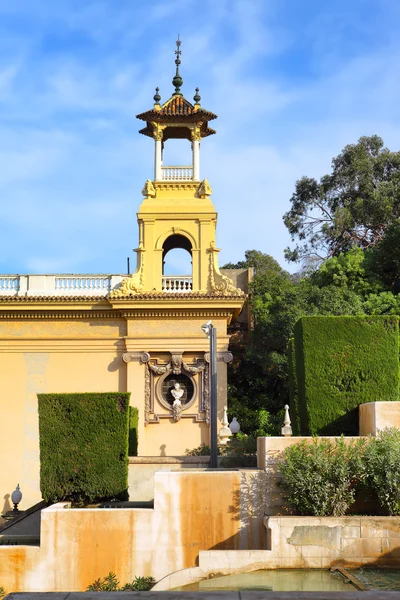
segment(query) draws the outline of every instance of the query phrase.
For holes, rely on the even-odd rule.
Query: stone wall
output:
[[[69,508],[68,503],[59,503],[42,511],[40,547],[12,546],[0,546],[0,582],[8,591],[84,591],[89,584],[113,570],[123,584],[137,576],[153,576],[158,580],[176,570],[197,566],[200,551],[213,549],[230,550],[264,549],[266,545],[266,531],[263,525],[264,505],[265,473],[255,470],[193,471],[160,471],[155,474],[154,509],[116,508]]]
[[[349,567],[372,566],[400,566],[400,517],[374,517],[368,516],[356,517],[265,517],[265,525],[270,532],[271,548],[271,561],[275,568],[327,568],[337,565],[341,565]]]
[[[377,402],[372,402],[363,404],[359,406],[359,435],[364,436],[369,435],[376,436],[379,431],[389,427],[393,427],[400,428],[400,402],[393,401],[389,402],[385,401],[381,401]]]

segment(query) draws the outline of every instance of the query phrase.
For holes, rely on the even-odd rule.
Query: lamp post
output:
[[[215,328],[210,319],[201,328],[202,330],[210,340],[210,416],[210,439],[211,461],[211,468],[217,468],[218,455],[217,436],[217,349],[216,345],[217,341]]]

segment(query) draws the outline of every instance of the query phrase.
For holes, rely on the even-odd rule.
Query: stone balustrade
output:
[[[0,276],[0,296],[105,296],[123,280],[124,275],[108,275],[96,274],[74,275],[33,275],[6,275]]]
[[[191,181],[193,178],[193,168],[190,166],[161,166],[162,180],[165,181]]]
[[[162,276],[162,291],[172,293],[188,293],[192,291],[192,276]]]
[[[19,275],[4,275],[0,277],[0,295],[17,295],[19,288]]]
[[[0,296],[100,296],[105,296],[120,284],[126,275],[114,274],[88,274],[66,275],[62,274],[52,275],[4,275],[0,276]],[[190,293],[192,289],[192,276],[162,276],[162,291],[170,293]]]

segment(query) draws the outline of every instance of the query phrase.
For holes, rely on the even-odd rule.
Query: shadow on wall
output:
[[[114,372],[118,371],[118,391],[123,392],[127,392],[126,385],[126,363],[123,362],[121,355],[117,355],[108,366],[108,372]]]
[[[9,511],[12,510],[12,506],[10,502],[10,499],[11,495],[9,494],[5,494],[4,499],[4,503],[3,508],[1,512],[1,514],[4,514]]]
[[[231,516],[231,520],[239,522],[239,528],[237,533],[212,547],[212,550],[236,549],[259,550],[267,550],[271,549],[266,529],[263,524],[263,519],[265,511],[266,493],[266,473],[262,471],[255,472],[253,471],[242,471],[240,477],[240,487],[233,492],[233,502],[229,509]]]

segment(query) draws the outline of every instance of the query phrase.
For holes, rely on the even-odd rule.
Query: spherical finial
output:
[[[201,97],[199,94],[199,88],[197,87],[196,86],[195,91],[196,93],[193,98],[195,102],[195,104],[200,105]]]
[[[156,105],[160,105],[161,96],[159,94],[159,89],[157,86],[155,89],[156,93],[153,98]]]

